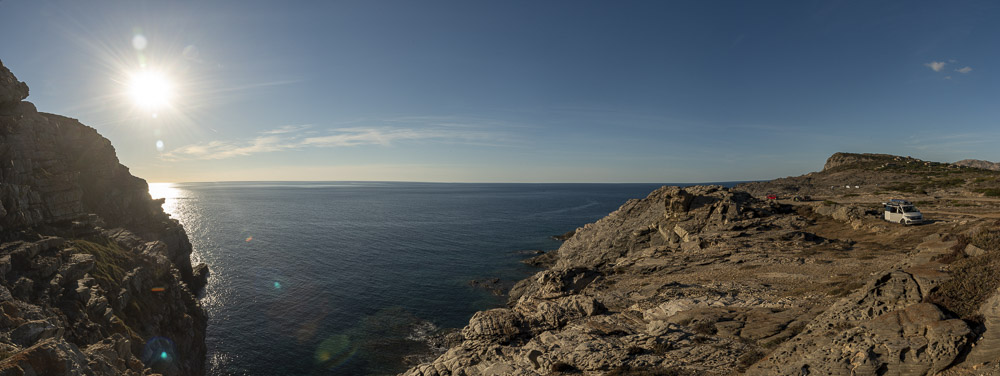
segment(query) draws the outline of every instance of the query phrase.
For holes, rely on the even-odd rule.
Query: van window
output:
[[[906,206],[902,207],[903,212],[907,213],[916,212],[917,212],[917,209],[913,206]]]

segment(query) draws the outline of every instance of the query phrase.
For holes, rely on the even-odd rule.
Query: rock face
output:
[[[964,374],[960,370],[1000,370],[996,320],[1000,291],[981,306],[982,323],[965,321],[927,299],[951,276],[945,258],[965,253],[967,245],[946,234],[966,233],[976,226],[993,226],[992,221],[943,221],[921,226],[888,226],[862,207],[819,202],[800,202],[790,205],[757,199],[743,191],[714,186],[662,187],[641,200],[631,200],[605,218],[580,228],[556,251],[546,254],[546,268],[512,287],[508,307],[476,313],[461,333],[463,340],[435,360],[411,368],[403,375],[542,375],[566,373],[592,375],[698,374],[703,375],[905,375]],[[987,257],[1000,249],[982,249],[976,257]]]
[[[952,163],[955,165],[971,167],[989,170],[1000,171],[1000,163],[981,160],[970,159],[966,159]]]
[[[161,373],[171,375],[204,374],[206,316],[189,286],[197,282],[190,261],[191,246],[182,227],[159,208],[163,201],[151,200],[145,180],[132,176],[126,167],[120,164],[109,141],[92,129],[71,118],[37,112],[32,104],[24,101],[29,89],[0,64],[0,268],[0,374],[77,375],[108,375]],[[199,270],[200,279],[207,275],[207,270]]]

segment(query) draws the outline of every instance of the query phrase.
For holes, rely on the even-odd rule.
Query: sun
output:
[[[173,95],[173,87],[167,76],[161,72],[150,70],[143,70],[132,74],[129,81],[128,90],[129,96],[135,105],[146,110],[155,110],[168,106]]]

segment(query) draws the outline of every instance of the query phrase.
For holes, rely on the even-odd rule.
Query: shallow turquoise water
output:
[[[208,332],[208,367],[212,375],[343,375],[394,374],[405,369],[401,357],[422,349],[421,333],[430,327],[463,327],[474,312],[502,305],[503,300],[467,284],[472,279],[496,277],[509,280],[525,278],[536,270],[518,263],[527,255],[517,251],[558,248],[559,242],[548,238],[601,218],[631,198],[643,198],[659,184],[458,184],[345,182],[323,183],[252,182],[248,183],[192,183],[150,186],[154,197],[166,197],[165,210],[183,223],[195,248],[194,261],[209,263],[212,273],[203,302],[210,317]]]

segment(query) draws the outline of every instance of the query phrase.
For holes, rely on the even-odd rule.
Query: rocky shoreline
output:
[[[576,230],[557,251],[547,253],[529,263],[547,267],[511,288],[508,307],[478,312],[461,331],[461,341],[435,360],[411,368],[403,375],[536,375],[559,374],[618,375],[815,375],[838,374],[869,375],[995,374],[1000,372],[1000,326],[996,269],[1000,267],[1000,229],[994,221],[973,216],[943,217],[923,226],[904,226],[880,221],[878,204],[839,203],[828,199],[805,202],[767,200],[755,193],[791,188],[788,179],[770,183],[754,183],[731,189],[718,186],[664,187],[639,200],[631,200],[605,218]],[[831,157],[832,170],[807,176],[818,183],[816,190],[798,187],[793,192],[823,196],[824,180],[868,173],[856,161],[871,162],[868,157],[840,154]],[[996,177],[989,172],[944,166],[977,177],[968,177],[969,184]]]
[[[833,154],[821,172],[728,188],[719,186],[663,187],[638,200],[631,200],[603,219],[561,235],[562,247],[526,261],[543,269],[509,288],[509,306],[476,313],[461,331],[441,333],[430,342],[448,350],[406,371],[403,375],[744,375],[981,375],[1000,374],[1000,198],[1000,172],[885,154]],[[146,183],[120,164],[109,141],[75,119],[39,112],[26,99],[29,88],[0,64],[0,367],[0,375],[204,375],[206,315],[196,297],[208,277],[207,265],[190,265],[191,245],[181,225],[162,211],[161,200],[151,200]],[[880,221],[878,201],[904,193],[935,216],[922,226],[904,226]],[[508,289],[501,280],[489,279],[470,283],[498,294]],[[817,198],[811,201],[769,200],[765,196]]]
[[[0,375],[204,375],[206,315],[194,294],[204,286],[208,271],[206,265],[191,266],[191,245],[181,225],[162,211],[162,200],[151,200],[146,182],[130,174],[127,168],[119,163],[111,143],[92,129],[71,118],[39,112],[26,100],[29,88],[0,63],[0,232]]]

